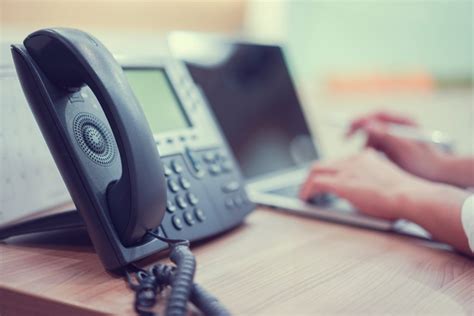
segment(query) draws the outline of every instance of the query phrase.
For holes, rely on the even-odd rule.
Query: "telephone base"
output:
[[[33,233],[43,232],[64,229],[82,228],[86,226],[77,210],[71,210],[69,211],[53,214],[21,222],[8,226],[0,228],[0,241],[11,237]]]

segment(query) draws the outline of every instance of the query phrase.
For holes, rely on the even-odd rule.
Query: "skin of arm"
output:
[[[400,189],[396,194],[398,200],[399,210],[399,217],[409,220],[425,228],[432,236],[434,240],[438,240],[449,244],[461,252],[470,256],[474,256],[473,252],[469,248],[467,237],[462,226],[461,215],[461,210],[464,202],[472,193],[461,189],[444,184],[434,183],[422,180],[416,186],[414,190]]]
[[[462,204],[471,193],[449,185],[431,182],[411,175],[370,148],[358,154],[342,160],[327,162],[319,162],[313,165],[311,172],[301,188],[300,195],[302,199],[307,200],[319,193],[333,193],[349,201],[359,210],[365,214],[390,220],[403,218],[414,222],[425,228],[436,240],[447,243],[459,251],[473,257],[473,253],[469,249],[467,237],[462,226],[461,217]]]

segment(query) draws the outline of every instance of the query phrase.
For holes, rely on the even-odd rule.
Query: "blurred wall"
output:
[[[187,29],[209,31],[219,31],[232,32],[240,29],[244,12],[244,1],[240,0],[217,1],[213,0],[161,0],[155,1],[143,0],[12,0],[1,0],[1,26],[11,28],[27,28],[34,29],[51,26],[64,26],[92,29],[136,30],[143,31],[167,31],[175,29]]]
[[[321,80],[327,75],[337,73],[361,73],[380,72],[385,73],[426,72],[440,79],[472,79],[473,65],[473,0],[420,0],[416,1],[388,0],[344,1],[316,1],[304,0],[285,2],[287,15],[286,27],[289,52],[298,74],[306,76],[314,76]]]
[[[13,42],[20,42],[25,36],[33,31],[41,28],[58,26],[79,28],[91,33],[101,40],[111,51],[118,55],[132,55],[137,54],[150,55],[159,53],[163,51],[163,44],[161,40],[166,32],[174,30],[186,30],[230,33],[241,32],[247,3],[243,0],[228,0],[224,1],[208,0],[67,0],[0,0],[0,38],[2,45],[0,49],[0,64],[10,61],[8,45]]]
[[[160,49],[154,40],[160,35],[172,30],[188,30],[218,32],[237,32],[241,31],[245,9],[245,0],[216,1],[212,0],[116,0],[0,0],[1,7],[0,32],[2,42],[11,42],[20,41],[29,33],[40,28],[55,26],[61,26],[79,28],[94,34],[113,51],[123,48],[134,51],[150,49],[152,54]]]

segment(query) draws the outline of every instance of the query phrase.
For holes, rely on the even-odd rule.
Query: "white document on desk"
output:
[[[0,226],[13,222],[42,210],[50,209],[71,201],[70,196],[61,177],[28,105],[17,77],[7,45],[2,45],[2,63],[0,67],[0,150]]]

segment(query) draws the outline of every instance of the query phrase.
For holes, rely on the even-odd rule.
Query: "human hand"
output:
[[[466,254],[472,256],[474,255],[470,250],[466,236],[461,223],[461,208],[465,199],[473,193],[448,185],[430,182],[414,176],[404,171],[371,149],[366,150],[352,157],[337,161],[315,163],[300,192],[300,198],[307,200],[319,193],[332,193],[347,200],[355,207],[364,214],[389,220],[407,219],[418,224],[426,229],[432,235],[433,239],[445,242]]]
[[[367,139],[366,146],[382,152],[391,160],[404,170],[412,174],[425,179],[433,181],[440,181],[444,178],[445,166],[445,161],[448,155],[432,144],[400,136],[392,132],[393,124],[404,125],[412,127],[417,127],[416,122],[409,118],[384,112],[377,112],[355,120],[351,125],[348,134],[349,137],[359,130],[365,132]]]
[[[347,200],[359,210],[364,213],[373,216],[393,220],[404,217],[403,211],[406,208],[400,205],[399,197],[403,192],[414,191],[423,184],[423,180],[417,178],[405,172],[373,150],[368,149],[354,156],[333,162],[318,162],[313,165],[310,173],[300,191],[300,199],[307,200],[320,193],[332,193]]]
[[[355,133],[360,130],[364,130],[364,128],[375,123],[387,125],[392,124],[403,125],[413,127],[418,127],[417,122],[411,118],[400,114],[390,113],[386,111],[377,111],[379,112],[370,113],[366,115],[357,118],[352,121],[346,135],[348,137],[352,136]]]

